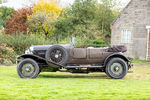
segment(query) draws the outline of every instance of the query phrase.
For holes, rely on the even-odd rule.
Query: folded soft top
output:
[[[127,50],[126,46],[120,45],[116,46],[113,46],[108,48],[108,52],[122,52],[123,53],[127,51]]]

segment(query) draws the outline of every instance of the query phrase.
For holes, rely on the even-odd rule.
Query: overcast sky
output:
[[[128,4],[130,0],[121,0],[121,1],[124,5],[125,6]]]
[[[0,4],[0,6],[4,6],[11,7],[17,9],[19,9],[25,6],[30,6],[32,4],[31,1],[33,2],[38,0],[15,0],[15,3],[14,0],[8,0],[8,2],[6,3]],[[69,5],[73,3],[75,1],[73,0],[59,0],[61,1],[61,5],[64,6],[64,7]],[[125,7],[129,2],[131,0],[118,0],[116,1],[121,1],[122,5],[121,8]]]
[[[61,0],[62,4],[64,5],[68,5],[73,3],[75,1],[73,0]],[[130,0],[118,0],[116,1],[121,1],[122,3],[123,8],[124,7],[128,4]]]

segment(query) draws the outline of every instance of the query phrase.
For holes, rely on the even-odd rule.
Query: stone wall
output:
[[[114,23],[113,22],[111,29],[112,27],[112,31],[111,44],[113,45],[117,45],[122,44],[121,42],[121,33],[123,29],[127,29],[131,31],[131,42],[128,44],[123,44],[127,46],[128,50],[125,54],[127,56],[137,59],[146,59],[147,45],[147,31],[146,26],[149,25],[150,25],[150,17],[149,19],[150,13],[150,0],[131,0],[131,1],[123,11],[118,17]]]
[[[149,37],[149,41],[148,52],[148,58],[146,59],[150,60],[150,35]]]

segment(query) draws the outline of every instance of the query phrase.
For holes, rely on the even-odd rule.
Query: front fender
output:
[[[128,64],[130,61],[130,60],[122,54],[120,53],[114,53],[110,55],[105,59],[104,64],[105,67],[107,63],[111,58],[112,58],[116,57],[121,58],[127,62]]]
[[[24,54],[17,57],[17,63],[21,60],[23,59],[30,58],[36,61],[38,61],[38,60],[46,62],[46,59],[36,55],[30,54]],[[63,67],[63,66],[50,61],[47,61],[50,63],[54,65],[55,66]]]
[[[25,58],[38,59],[45,60],[46,62],[46,59],[36,55],[30,54],[25,54],[17,56],[17,60],[22,59],[20,58],[27,59]]]

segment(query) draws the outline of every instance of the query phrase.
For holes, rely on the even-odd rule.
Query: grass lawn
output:
[[[150,62],[146,60],[142,60],[136,59],[131,61],[133,62],[131,63],[145,63]]]
[[[39,100],[74,100],[99,100],[103,99],[112,100],[127,100],[125,99],[134,100],[136,99],[141,100],[146,100],[150,99],[150,65],[142,66],[133,67],[134,73],[128,73],[128,74],[124,79],[120,80],[116,80],[110,79],[103,73],[81,74],[59,73],[61,72],[53,73],[42,73],[35,79],[22,79],[18,76],[16,71],[16,67],[8,67],[0,66],[0,100],[34,100],[32,99]]]

